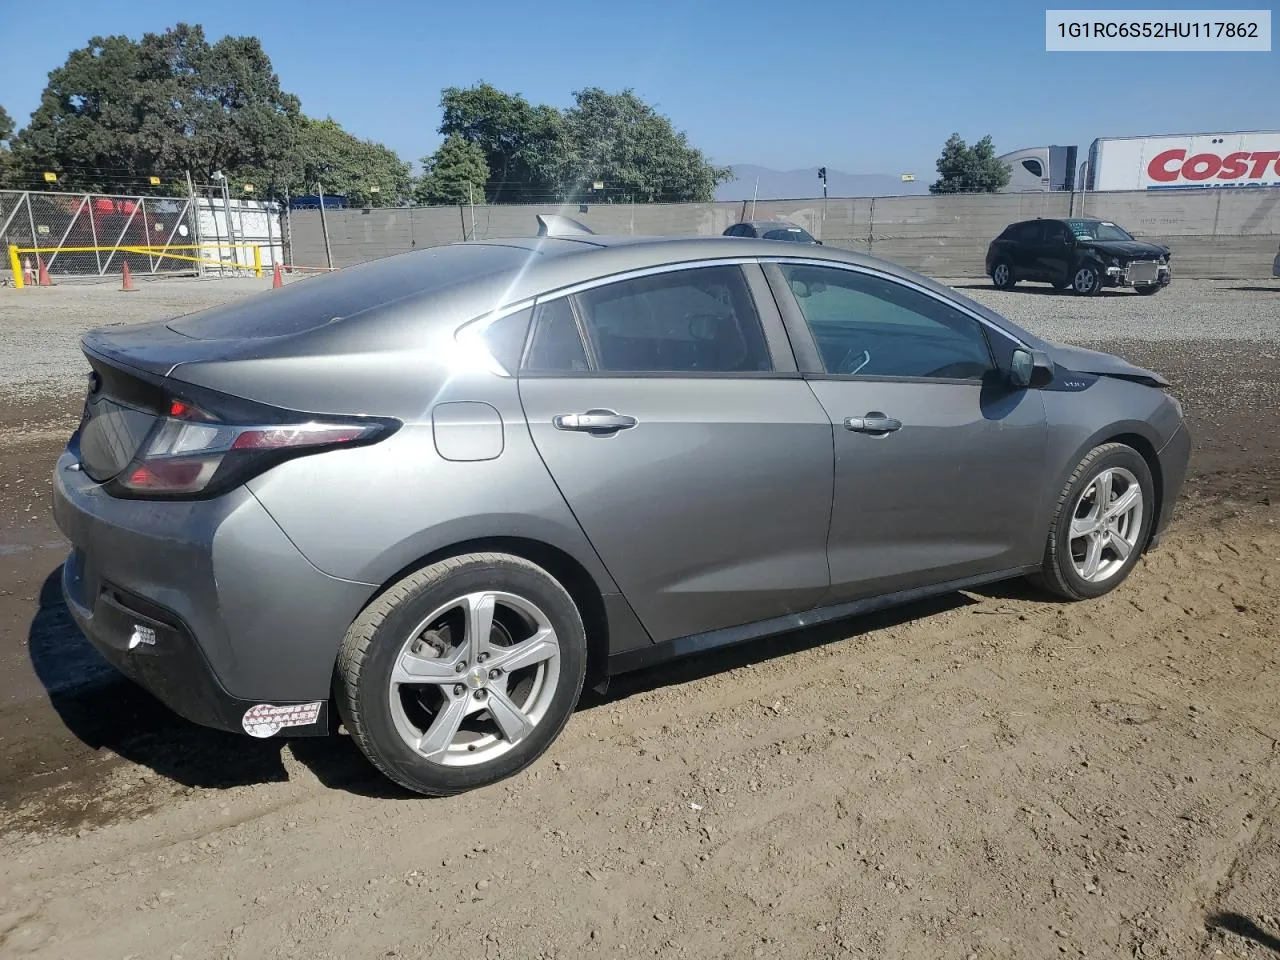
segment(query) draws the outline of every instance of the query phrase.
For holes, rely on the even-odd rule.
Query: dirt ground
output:
[[[370,770],[348,739],[258,741],[190,726],[108,670],[76,632],[58,598],[56,574],[64,547],[48,516],[49,470],[73,424],[80,397],[67,389],[0,394],[0,957],[80,958],[773,957],[1280,957],[1280,350],[1271,344],[1223,340],[1097,343],[1172,378],[1197,442],[1176,525],[1119,590],[1097,602],[1058,605],[1015,583],[773,639],[622,678],[585,704],[547,756],[520,777],[462,797],[429,801],[400,794]]]

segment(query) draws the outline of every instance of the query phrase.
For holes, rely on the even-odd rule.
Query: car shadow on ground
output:
[[[1060,290],[1046,284],[1032,284],[1020,283],[1012,289],[1002,291],[995,287],[989,282],[975,282],[950,284],[954,289],[963,290],[984,290],[1014,294],[1030,294],[1044,296],[1075,297],[1074,293],[1069,289]],[[1099,298],[1137,296],[1133,291],[1105,288],[1092,296]]]
[[[61,598],[60,571],[56,570],[43,582],[38,608],[28,631],[28,651],[34,669],[64,727],[93,751],[106,750],[184,786],[206,789],[221,789],[289,780],[283,753],[286,749],[328,786],[363,793],[397,795],[396,788],[375,772],[347,736],[262,740],[199,726],[178,716],[142,688],[117,673],[80,633]]]
[[[1268,949],[1276,954],[1280,954],[1280,937],[1262,928],[1252,919],[1237,913],[1220,913],[1207,917],[1205,925],[1207,930],[1227,932]]]
[[[221,789],[289,780],[284,751],[311,770],[325,786],[371,797],[406,797],[411,795],[380,775],[365,759],[349,736],[261,740],[205,728],[179,717],[143,689],[117,673],[79,632],[61,598],[60,571],[54,570],[44,582],[28,635],[29,656],[62,726],[95,753],[104,749],[186,787]],[[976,602],[962,593],[952,593],[875,613],[738,644],[615,677],[603,693],[585,690],[578,709],[586,711],[669,685],[688,682],[961,607]]]

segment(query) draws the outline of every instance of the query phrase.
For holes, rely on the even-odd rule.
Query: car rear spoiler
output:
[[[568,217],[560,215],[537,215],[538,230],[537,237],[570,237],[586,235],[594,235],[593,231],[583,224]]]

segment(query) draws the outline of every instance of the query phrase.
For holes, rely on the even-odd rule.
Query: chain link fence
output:
[[[338,209],[290,211],[288,241],[293,264],[317,267],[342,267],[419,248],[462,240],[535,235],[537,214],[557,213],[575,218],[598,234],[714,236],[743,219],[784,219],[803,226],[824,243],[870,254],[937,277],[981,277],[988,243],[1010,223],[1037,217],[1091,216],[1114,220],[1136,235],[1172,246],[1178,276],[1205,278],[1268,278],[1280,239],[1280,188],[1262,188],[1072,194],[1060,192],[781,200],[674,204],[506,205]]]
[[[50,249],[42,257],[44,267],[51,276],[101,276],[120,273],[126,262],[133,273],[150,274],[191,272],[191,263],[154,253],[195,243],[195,215],[190,197],[120,196],[113,195],[0,191],[0,246]],[[130,252],[129,247],[149,252]]]
[[[284,243],[278,207],[273,203],[227,198],[212,185],[190,196],[116,195],[26,191],[0,191],[0,253],[11,247],[18,248],[19,268],[34,275],[42,265],[51,278],[118,277],[127,263],[131,274],[156,276],[190,274],[241,275],[258,267],[284,262]],[[8,274],[9,258],[3,257],[0,273]]]

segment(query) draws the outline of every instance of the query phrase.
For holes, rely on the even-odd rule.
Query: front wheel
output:
[[[1139,286],[1135,286],[1134,288],[1137,293],[1141,295],[1148,296],[1152,295],[1158,292],[1162,287],[1158,284],[1149,284],[1151,285]]]
[[[1154,518],[1156,503],[1150,470],[1142,456],[1133,448],[1121,443],[1106,443],[1095,448],[1080,462],[1057,499],[1040,572],[1033,577],[1043,588],[1065,599],[1078,600],[1102,596],[1123,582],[1145,548]]]
[[[413,792],[431,796],[450,795],[496,782],[525,768],[542,754],[565,727],[579,697],[586,669],[586,640],[580,612],[564,587],[542,568],[513,554],[476,553],[444,560],[406,577],[373,602],[354,622],[343,643],[337,665],[338,710],[357,745],[382,773]]]
[[[1072,277],[1072,285],[1074,293],[1078,296],[1096,296],[1100,291],[1103,285],[1101,269],[1095,264],[1089,262],[1078,265]]]

